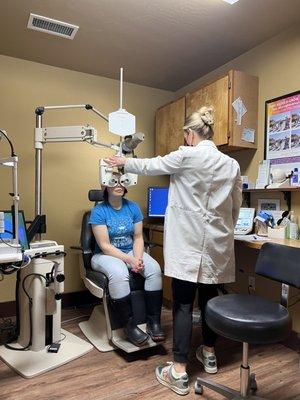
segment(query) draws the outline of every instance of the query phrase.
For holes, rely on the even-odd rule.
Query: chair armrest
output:
[[[74,250],[78,250],[83,251],[83,250],[82,246],[78,245],[76,246],[70,246],[70,249]]]
[[[144,241],[145,248],[146,247],[147,247],[151,249],[151,248],[158,247],[163,247],[163,245],[153,242],[149,241]]]

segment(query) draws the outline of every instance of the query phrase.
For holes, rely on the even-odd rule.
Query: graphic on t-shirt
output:
[[[133,234],[133,223],[131,218],[127,217],[123,217],[118,219],[111,219],[107,221],[107,225],[111,244],[117,248],[124,250],[128,250],[132,248],[133,240],[132,236]]]

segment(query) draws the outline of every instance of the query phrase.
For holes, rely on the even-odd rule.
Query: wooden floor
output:
[[[0,400],[52,400],[56,399],[75,400],[164,400],[179,399],[180,397],[157,382],[154,375],[154,369],[156,365],[172,359],[171,348],[171,339],[172,330],[170,310],[164,310],[163,315],[164,327],[169,337],[164,346],[137,353],[133,355],[125,355],[120,351],[101,353],[94,349],[86,355],[66,365],[38,377],[26,380],[16,374],[0,361]],[[271,400],[300,400],[300,376],[299,353],[278,344],[276,345],[251,348],[250,361],[253,370],[256,374],[259,387],[258,395]],[[241,357],[241,345],[220,338],[217,348],[220,369],[218,374],[212,377],[215,381],[239,389],[239,369]],[[192,388],[197,376],[208,377],[203,371],[194,354],[197,346],[201,341],[200,327],[195,327],[194,331],[189,372]],[[191,390],[190,394],[183,398],[188,399],[218,400],[223,398],[207,389],[201,398]],[[79,319],[63,325],[64,328],[77,335],[83,337],[78,327]],[[81,315],[86,314],[88,310],[68,310],[63,313],[64,320]]]

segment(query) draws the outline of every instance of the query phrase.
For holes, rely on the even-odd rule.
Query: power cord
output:
[[[53,344],[58,344],[62,342],[62,341],[66,339],[67,336],[62,332],[61,331],[61,335],[64,336],[59,340],[52,343],[47,346],[47,352]]]
[[[11,157],[15,157],[16,155],[14,151],[14,148],[12,143],[5,132],[2,130],[0,130],[0,133],[5,137],[9,144],[11,149]]]
[[[20,248],[20,246],[18,245],[12,245],[8,243],[0,236],[0,238],[1,242],[8,246],[12,248]]]
[[[18,348],[8,345],[6,342],[5,347],[11,350],[22,351],[28,350],[31,347],[32,343],[32,305],[33,307],[32,299],[26,289],[25,284],[26,280],[31,276],[43,278],[47,285],[47,279],[44,275],[36,273],[33,273],[26,275],[22,281],[22,287],[28,299],[29,303],[29,317],[30,331],[30,335],[28,344],[24,347]]]

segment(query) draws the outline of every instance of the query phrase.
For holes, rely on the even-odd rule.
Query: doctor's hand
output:
[[[112,156],[105,159],[104,158],[104,162],[113,167],[120,167],[125,165],[126,161],[126,157],[122,156]]]

